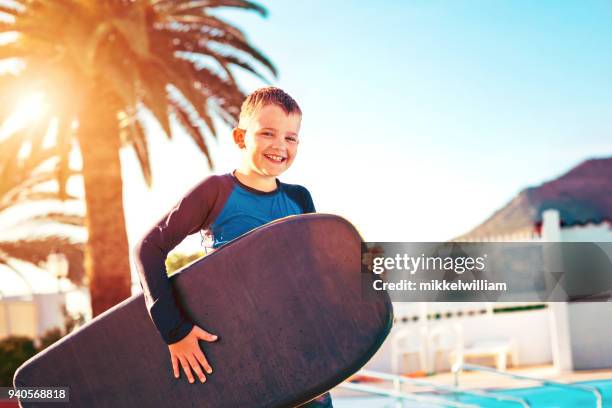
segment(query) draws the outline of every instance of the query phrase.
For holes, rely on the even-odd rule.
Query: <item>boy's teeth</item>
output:
[[[283,157],[272,155],[266,155],[266,157],[270,158],[276,161],[280,161],[279,162],[283,160]]]

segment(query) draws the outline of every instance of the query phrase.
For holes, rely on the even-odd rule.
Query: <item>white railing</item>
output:
[[[392,389],[385,389],[378,387],[347,382],[338,385],[343,388],[375,395],[385,396],[400,399],[398,400],[405,401],[420,402],[426,404],[431,404],[445,407],[468,408],[479,408],[477,405],[462,403],[442,398],[415,395],[413,394],[407,393]]]
[[[603,408],[603,400],[601,392],[595,387],[586,386],[574,384],[568,384],[542,378],[520,375],[501,371],[488,367],[470,364],[457,364],[453,367],[453,371],[455,379],[455,386],[459,387],[459,374],[463,371],[468,371],[485,372],[514,379],[535,381],[548,386],[582,391],[592,393],[595,398],[597,408]]]
[[[401,384],[408,384],[416,386],[431,388],[437,391],[442,391],[451,393],[475,396],[480,398],[493,399],[499,401],[513,402],[524,408],[530,408],[529,403],[523,398],[489,392],[485,392],[476,390],[464,390],[454,386],[449,386],[436,383],[429,381],[422,380],[368,370],[362,370],[357,374],[369,377],[390,381],[393,382],[396,391],[401,391]]]

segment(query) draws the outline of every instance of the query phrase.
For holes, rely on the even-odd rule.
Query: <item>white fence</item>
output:
[[[62,327],[64,323],[62,311],[62,307],[65,303],[65,295],[56,293],[48,293],[44,294],[36,294],[29,296],[21,296],[0,298],[0,338],[12,335],[36,338],[40,337],[47,330],[57,327]]]
[[[412,355],[403,356],[394,374],[416,371],[450,371],[450,360],[451,348],[443,344],[438,353],[428,352],[428,365],[424,367],[419,358],[417,344],[420,337],[428,338],[427,333],[435,332],[441,326],[458,326],[462,335],[462,344],[466,347],[484,340],[510,340],[516,344],[519,361],[521,366],[552,364],[553,360],[551,349],[552,340],[551,333],[552,329],[551,324],[552,315],[549,308],[545,306],[541,308],[500,313],[495,314],[493,310],[518,306],[531,306],[535,304],[483,303],[395,303],[395,324],[389,336],[379,351],[365,367],[369,369],[386,372],[393,372],[392,342],[395,336],[407,330],[413,333],[414,345]],[[492,359],[480,362],[492,365],[496,362]],[[425,321],[423,315],[429,315]]]

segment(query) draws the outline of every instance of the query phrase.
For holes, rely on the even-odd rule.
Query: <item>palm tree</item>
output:
[[[37,230],[54,224],[84,228],[84,217],[78,214],[55,211],[48,211],[41,214],[31,214],[25,219],[14,222],[4,222],[1,227],[2,233],[0,237],[0,264],[5,266],[20,274],[19,270],[11,263],[15,259],[37,265],[47,260],[49,254],[56,252],[64,254],[68,261],[68,279],[80,286],[85,284],[83,263],[84,243],[68,235],[53,233],[34,237],[16,233],[20,228],[38,226]],[[8,210],[23,204],[41,201],[47,202],[74,201],[79,199],[70,195],[63,189],[55,189],[41,188],[44,184],[57,178],[57,170],[62,168],[59,163],[55,147],[43,147],[39,144],[24,157],[7,155],[12,145],[25,136],[23,133],[32,132],[31,128],[11,135],[0,143],[0,201],[0,219],[9,219]],[[67,176],[79,174],[67,166]]]
[[[0,46],[0,59],[15,58],[22,62],[16,75],[6,75],[0,79],[0,114],[18,93],[27,90],[44,93],[53,104],[52,116],[57,120],[57,142],[62,157],[66,157],[72,138],[76,140],[82,157],[88,234],[86,249],[86,267],[89,279],[93,313],[97,315],[130,295],[130,271],[122,198],[122,184],[119,151],[123,143],[135,149],[147,185],[152,183],[146,136],[141,113],[146,110],[153,114],[167,136],[172,138],[169,114],[181,125],[212,165],[204,133],[217,136],[212,116],[217,116],[230,125],[235,124],[244,95],[234,77],[233,68],[238,67],[261,77],[257,65],[277,75],[272,63],[251,45],[241,31],[214,14],[221,7],[243,8],[265,16],[265,9],[249,0],[208,0],[204,1],[162,0],[2,0],[0,10],[10,17],[0,25],[0,32],[16,32],[15,40]],[[65,179],[64,171],[57,174]]]

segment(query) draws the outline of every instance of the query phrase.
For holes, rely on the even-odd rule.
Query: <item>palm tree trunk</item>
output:
[[[85,266],[89,282],[93,315],[98,315],[131,295],[131,280],[128,244],[124,217],[121,166],[119,155],[120,143],[117,115],[117,103],[113,96],[100,85],[86,97],[79,118],[79,127],[77,136],[82,156],[86,206],[86,224],[88,232],[88,240],[85,252]]]

